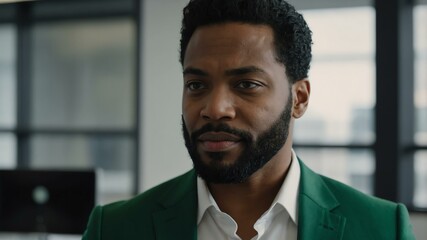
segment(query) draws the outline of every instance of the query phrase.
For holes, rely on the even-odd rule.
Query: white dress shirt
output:
[[[300,175],[300,167],[294,151],[292,149],[292,159],[289,171],[278,193],[269,209],[258,219],[254,225],[257,234],[252,240],[297,240],[298,208],[297,203]],[[232,217],[220,210],[203,179],[197,177],[198,199],[198,239],[201,240],[241,240],[237,233],[238,226]]]

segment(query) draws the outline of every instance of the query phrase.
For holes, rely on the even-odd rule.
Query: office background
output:
[[[188,0],[108,0],[100,1],[42,0],[0,5],[0,167],[4,169],[25,168],[82,169],[97,168],[97,198],[99,203],[106,203],[131,196],[190,169],[191,165],[180,133],[182,79],[178,56],[181,10]],[[324,0],[290,0],[302,12],[313,32],[313,62],[310,74],[312,95],[308,112],[295,126],[295,148],[299,156],[315,170],[351,185],[367,193],[404,203],[409,207],[418,239],[427,239],[427,0],[404,1]],[[0,235],[0,239],[30,239],[34,236],[5,233]],[[78,236],[56,235],[50,239],[78,239]]]

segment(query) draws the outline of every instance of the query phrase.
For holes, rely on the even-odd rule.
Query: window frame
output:
[[[411,212],[427,213],[427,208],[414,206],[414,186],[415,182],[414,155],[416,151],[427,150],[427,145],[414,144],[415,128],[414,82],[413,19],[413,10],[416,4],[426,4],[427,0],[418,0],[419,3],[403,0],[392,0],[390,1],[372,1],[376,18],[375,28],[376,74],[375,82],[376,86],[376,101],[374,109],[374,123],[375,141],[371,144],[328,144],[304,142],[295,142],[293,147],[303,149],[358,149],[371,150],[374,154],[375,165],[374,182],[374,195],[391,201],[404,203]],[[310,9],[349,7],[359,6],[364,4],[345,5],[347,3],[334,4],[334,0],[326,0],[324,6],[316,6],[305,4],[305,0],[295,3],[296,8],[301,10]]]
[[[141,31],[139,27],[141,23],[141,5],[140,1],[134,0],[127,0],[125,3],[129,5],[120,9],[116,5],[124,3],[118,0],[93,0],[89,1],[79,0],[59,0],[47,1],[34,1],[0,4],[0,13],[9,13],[5,15],[0,14],[0,24],[13,24],[16,28],[16,37],[17,41],[16,48],[16,116],[17,114],[15,128],[6,128],[0,127],[0,134],[6,133],[13,134],[16,138],[16,165],[18,169],[26,169],[30,168],[30,140],[31,136],[38,134],[70,136],[76,136],[95,137],[104,136],[117,137],[126,136],[131,138],[134,145],[134,157],[131,161],[133,174],[131,194],[136,194],[139,189],[139,174],[140,142],[139,136],[140,130],[140,81],[139,81],[141,73],[140,68]],[[134,22],[135,30],[135,44],[136,50],[134,55],[135,67],[134,74],[135,92],[133,102],[135,116],[133,120],[134,124],[130,129],[123,129],[105,128],[101,129],[89,128],[66,128],[44,129],[32,127],[29,121],[31,115],[31,111],[29,101],[31,101],[31,81],[30,76],[31,62],[30,54],[32,54],[30,33],[32,26],[39,23],[62,21],[87,20],[118,19],[122,19],[127,18]],[[82,6],[86,4],[96,5],[100,2],[108,6],[103,8],[103,11],[98,11],[94,7],[89,11],[69,11],[69,14],[61,16],[52,11],[47,11],[41,14],[34,14],[36,8],[42,5],[49,7],[54,7],[63,4],[76,4]]]

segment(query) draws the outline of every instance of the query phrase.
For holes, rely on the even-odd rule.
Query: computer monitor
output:
[[[84,232],[91,210],[94,206],[95,202],[95,171],[72,171],[40,170],[0,170],[0,231],[5,232],[39,232],[50,233],[81,234]]]

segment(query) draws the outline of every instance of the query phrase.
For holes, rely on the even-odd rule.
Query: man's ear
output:
[[[308,106],[310,94],[310,83],[308,79],[301,79],[303,80],[299,80],[292,85],[293,101],[292,116],[295,118],[300,118],[305,112]]]

